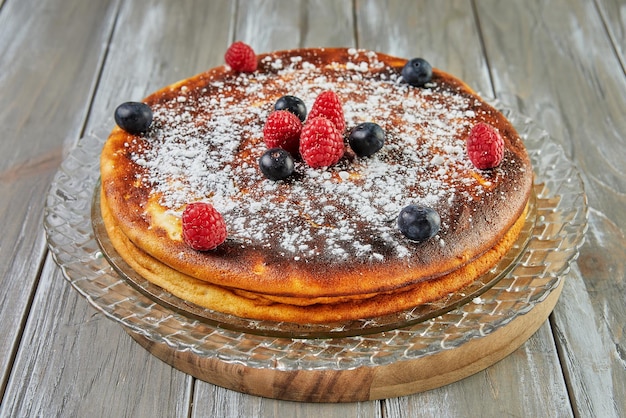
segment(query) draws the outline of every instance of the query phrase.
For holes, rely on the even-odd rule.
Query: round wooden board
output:
[[[321,369],[313,370],[281,370],[269,368],[255,368],[214,357],[201,356],[189,351],[179,351],[163,343],[157,343],[137,333],[127,330],[136,341],[156,357],[176,368],[199,379],[229,389],[253,395],[284,400],[310,402],[355,402],[402,396],[437,388],[460,380],[484,369],[504,358],[518,348],[539,329],[551,313],[560,295],[564,283],[562,279],[558,286],[541,302],[536,303],[531,311],[518,317],[484,337],[474,338],[456,348],[446,349],[420,358],[372,367],[362,367],[350,370]]]

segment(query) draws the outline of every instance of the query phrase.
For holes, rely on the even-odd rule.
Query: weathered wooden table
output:
[[[422,1],[306,1],[290,0],[240,1],[0,0],[0,213],[2,228],[0,239],[0,416],[195,416],[228,417],[269,416],[329,417],[360,416],[557,416],[626,417],[626,168],[626,4],[623,0],[498,1],[494,0]],[[577,262],[566,276],[563,292],[551,318],[520,348],[500,362],[464,380],[431,391],[398,398],[367,402],[335,404],[298,403],[262,398],[227,390],[191,377],[158,360],[131,339],[119,325],[96,310],[69,285],[48,252],[42,222],[46,192],[61,162],[84,133],[110,119],[115,106],[125,100],[138,100],[155,89],[222,63],[224,50],[234,40],[242,40],[262,51],[310,46],[356,46],[405,57],[424,56],[435,66],[457,75],[482,94],[515,99],[516,105],[550,133],[580,169],[589,203],[589,228]]]

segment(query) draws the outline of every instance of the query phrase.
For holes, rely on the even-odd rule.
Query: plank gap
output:
[[[476,0],[471,0],[471,7],[473,16],[477,30],[477,35],[478,33],[480,47],[482,51],[487,66],[489,81],[491,88],[491,95],[494,99],[496,97],[495,88],[494,78],[492,72],[492,68],[489,56],[485,42],[483,30],[477,8],[476,4]]]
[[[358,5],[357,4],[358,0],[352,0],[352,12],[353,30],[354,44],[356,49],[360,48],[358,32],[359,32],[358,17],[357,9]]]
[[[600,20],[609,40],[612,49],[620,65],[625,76],[626,76],[626,65],[625,58],[620,53],[615,35],[611,29],[602,7],[599,6],[598,0],[594,0],[593,3],[600,18]]]
[[[575,391],[574,393],[572,382],[566,367],[563,367],[566,361],[566,357],[561,342],[563,339],[558,337],[558,326],[555,322],[554,313],[552,312],[548,318],[550,329],[556,350],[556,354],[560,365],[562,365],[561,370],[571,410],[574,417],[578,417],[580,416],[575,407]]]
[[[196,382],[196,378],[192,376],[188,376],[190,377],[189,389],[188,394],[189,394],[188,403],[187,414],[187,418],[192,418],[193,416],[194,409],[195,405],[194,402],[195,396]]]
[[[386,411],[385,413],[386,407],[386,399],[380,399],[379,402],[380,417],[385,418],[386,416]]]

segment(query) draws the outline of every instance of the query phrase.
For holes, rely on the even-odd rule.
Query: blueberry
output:
[[[290,95],[286,95],[277,100],[274,106],[274,110],[286,110],[296,115],[303,123],[306,119],[307,113],[306,107],[304,103],[300,98]]]
[[[439,214],[433,209],[429,207],[424,207],[416,205],[409,205],[402,209],[398,218],[398,226],[400,230],[408,239],[419,242],[424,241],[436,235],[439,231],[441,222]]]
[[[369,156],[375,153],[381,149],[385,140],[385,133],[381,127],[377,124],[372,122],[366,122],[358,125],[352,129],[348,138],[349,144],[352,149],[358,156],[363,157]]]
[[[149,127],[152,122],[153,114],[151,108],[146,104],[139,102],[125,102],[117,107],[114,115],[117,125],[129,133],[134,134],[139,134],[145,132]]]
[[[271,148],[262,155],[259,160],[259,167],[261,171],[268,179],[276,181],[284,179],[290,176],[294,170],[294,160],[289,152],[281,148]]]
[[[401,73],[404,80],[410,85],[418,87],[422,86],[430,81],[432,77],[432,68],[430,64],[425,60],[421,58],[414,58],[408,62],[403,68]]]

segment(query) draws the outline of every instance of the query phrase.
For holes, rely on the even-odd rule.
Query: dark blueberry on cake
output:
[[[385,140],[385,134],[382,128],[378,124],[371,122],[366,122],[358,125],[352,130],[348,138],[350,146],[357,156],[364,157],[369,156],[375,153],[381,149]]]
[[[433,209],[429,207],[424,207],[416,205],[409,205],[402,209],[398,218],[398,226],[400,230],[408,239],[419,242],[424,241],[436,235],[439,231],[441,222],[439,214]]]
[[[420,87],[427,83],[431,80],[432,76],[432,68],[430,64],[425,60],[421,58],[414,58],[408,62],[403,68],[401,73],[404,80],[409,84],[413,86]]]
[[[284,179],[290,176],[294,170],[294,161],[290,153],[281,148],[273,148],[266,151],[259,159],[259,166],[261,171],[264,175],[267,178],[275,181]]]
[[[286,95],[277,100],[274,106],[274,110],[286,110],[296,115],[303,123],[306,119],[307,111],[306,107],[304,103],[300,98],[290,95]]]
[[[139,102],[125,102],[116,108],[114,116],[116,122],[118,126],[127,132],[133,134],[138,134],[146,132],[152,122],[153,114],[151,108],[146,104]]]

